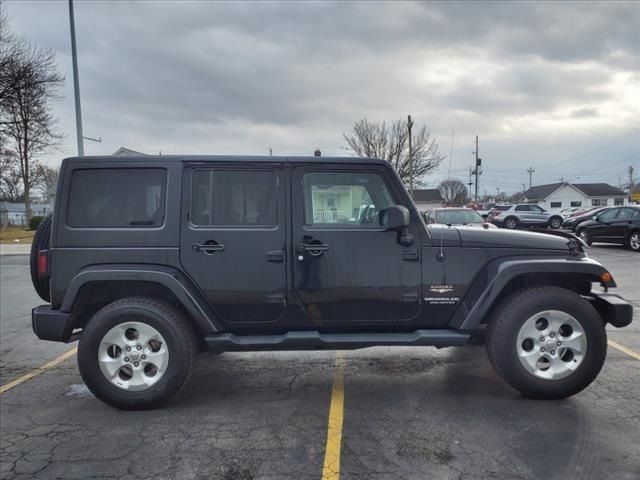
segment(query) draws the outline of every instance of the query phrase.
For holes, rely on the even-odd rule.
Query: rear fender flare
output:
[[[125,264],[105,265],[90,266],[83,269],[73,278],[66,291],[60,310],[64,312],[71,312],[75,301],[82,287],[91,282],[110,281],[136,281],[156,283],[168,288],[177,298],[185,309],[191,316],[201,331],[211,333],[219,332],[224,330],[215,314],[202,296],[187,277],[176,269],[164,266]]]

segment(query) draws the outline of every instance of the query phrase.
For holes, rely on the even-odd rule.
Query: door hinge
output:
[[[403,251],[402,255],[402,259],[405,261],[419,261],[420,257],[419,255],[419,251],[415,249],[411,250],[409,250]]]
[[[267,299],[266,303],[271,304],[281,304],[286,305],[285,297],[283,294],[277,293],[279,294],[273,294],[267,295]]]
[[[284,262],[285,254],[283,250],[276,250],[274,251],[270,251],[265,253],[268,262],[279,263],[280,263]]]
[[[412,303],[416,303],[418,302],[420,297],[418,293],[417,292],[413,292],[411,293],[407,293],[402,295],[402,300],[403,302]]]

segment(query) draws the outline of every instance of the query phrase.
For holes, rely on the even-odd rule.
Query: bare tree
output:
[[[37,169],[36,176],[32,183],[35,187],[39,188],[42,194],[42,197],[45,202],[49,202],[51,200],[51,196],[54,194],[58,179],[58,170],[47,165],[43,164],[39,164]]]
[[[411,176],[407,122],[403,120],[395,120],[389,127],[385,122],[379,123],[371,123],[366,119],[362,119],[355,123],[351,132],[342,135],[350,147],[358,156],[385,159],[391,164],[405,184],[409,185]],[[412,153],[414,170],[413,175],[415,184],[421,184],[424,176],[438,167],[444,156],[439,153],[437,144],[426,127],[423,126],[412,135]]]
[[[438,188],[442,196],[446,206],[462,206],[466,204],[469,198],[467,187],[461,180],[455,179],[449,179],[441,182]]]
[[[28,220],[31,216],[30,191],[37,181],[39,170],[38,156],[59,143],[61,137],[55,129],[57,121],[50,111],[50,102],[55,96],[57,89],[63,84],[64,78],[58,73],[54,52],[50,49],[42,49],[32,46],[25,40],[18,40],[9,31],[6,16],[0,13],[0,37],[2,41],[2,49],[0,53],[0,135],[0,153],[3,163],[7,161],[17,169],[21,180]]]
[[[22,182],[20,174],[15,163],[9,155],[0,155],[0,200],[4,200],[12,202],[18,202],[24,200],[23,193]]]

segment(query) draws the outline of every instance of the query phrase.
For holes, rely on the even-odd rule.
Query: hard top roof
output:
[[[324,163],[369,164],[387,164],[387,162],[379,159],[360,157],[294,156],[255,156],[233,155],[155,155],[133,156],[120,156],[105,155],[99,156],[69,157],[64,161],[82,162],[86,161],[93,162],[120,162],[143,163],[179,161],[186,162],[202,163],[209,162],[222,162],[255,163],[259,162],[266,163],[316,163],[320,164]]]

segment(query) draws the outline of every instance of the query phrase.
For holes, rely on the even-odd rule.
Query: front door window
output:
[[[377,173],[330,172],[310,172],[304,175],[305,213],[305,225],[313,227],[344,228],[380,228],[379,220],[379,212],[393,204],[391,196],[383,180]]]

